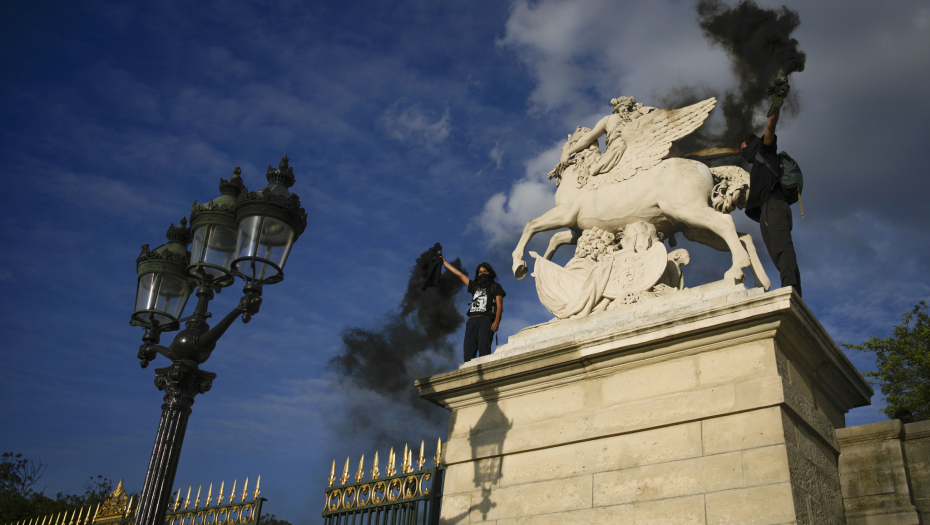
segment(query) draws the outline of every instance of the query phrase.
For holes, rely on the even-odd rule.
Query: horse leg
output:
[[[771,283],[759,259],[750,235],[745,233],[738,233],[739,238],[749,255],[751,262],[750,268],[754,278],[755,286],[764,288],[766,291],[770,289]],[[729,248],[725,242],[715,234],[708,230],[693,228],[689,228],[682,231],[687,239],[707,246],[719,251],[729,251]]]
[[[577,230],[571,229],[570,230],[558,232],[554,234],[545,253],[545,257],[547,260],[551,260],[554,254],[559,247],[565,244],[576,245],[578,240],[581,236],[581,232]]]
[[[738,233],[740,240],[746,249],[751,261],[750,269],[753,275],[756,287],[762,287],[766,292],[771,288],[771,282],[768,277],[759,258],[752,239],[751,235],[747,233]]]
[[[745,278],[742,269],[751,266],[752,261],[748,252],[741,242],[733,221],[732,217],[716,211],[707,206],[690,207],[679,210],[675,210],[674,217],[689,227],[684,230],[687,238],[691,239],[689,233],[696,238],[702,238],[697,241],[712,247],[715,247],[704,240],[700,233],[692,230],[707,230],[721,239],[726,245],[727,249],[731,252],[733,263],[730,269],[725,272],[724,279],[731,279],[736,283],[742,282]]]
[[[524,255],[526,246],[533,235],[542,231],[546,231],[566,227],[573,223],[573,218],[574,212],[565,208],[555,207],[539,217],[528,222],[525,227],[521,238],[512,254],[513,260],[513,265],[512,269],[516,279],[520,280],[524,278],[528,271],[526,263],[522,260]]]

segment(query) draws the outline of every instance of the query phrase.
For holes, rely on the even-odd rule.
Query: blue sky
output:
[[[160,412],[161,394],[135,358],[142,331],[128,325],[135,294],[135,260],[142,244],[160,245],[169,224],[188,214],[191,202],[217,197],[217,183],[239,165],[247,187],[261,188],[266,167],[288,154],[310,225],[289,256],[285,282],[266,288],[261,311],[248,326],[234,324],[203,368],[219,374],[212,391],[196,399],[176,481],[185,486],[262,475],[267,510],[295,523],[316,522],[330,462],[410,442],[445,437],[445,425],[423,421],[412,407],[344,385],[325,365],[340,349],[339,333],[348,326],[375,327],[398,307],[415,257],[438,240],[470,270],[485,259],[497,268],[508,293],[501,337],[550,318],[538,301],[532,281],[506,277],[510,253],[524,223],[551,207],[555,186],[546,179],[565,134],[610,112],[609,98],[626,94],[654,106],[680,86],[694,86],[721,94],[735,85],[726,54],[701,36],[692,1],[619,2],[602,0],[515,2],[231,2],[6,2],[0,8],[0,169],[6,186],[0,229],[7,255],[0,259],[2,359],[0,447],[50,464],[40,489],[79,492],[87,475],[124,478],[129,490],[140,490]],[[805,167],[804,221],[795,213],[795,235],[807,303],[837,341],[853,342],[888,333],[903,312],[930,294],[927,272],[930,175],[921,145],[930,107],[930,6],[924,2],[836,1],[787,3],[802,16],[796,36],[807,55],[807,69],[790,80],[802,110],[779,123],[779,144]],[[685,275],[690,285],[717,280],[727,267],[729,257],[682,242],[693,254]],[[848,425],[879,420],[880,395],[872,406],[850,412]],[[238,299],[238,285],[217,296],[210,310],[223,316]],[[737,226],[758,238],[758,227],[736,211]],[[871,367],[870,357],[852,352],[849,357],[863,370]],[[549,238],[542,235],[531,247],[542,248]],[[769,276],[778,275],[763,254]]]

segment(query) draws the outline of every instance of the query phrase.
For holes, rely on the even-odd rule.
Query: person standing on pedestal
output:
[[[449,271],[458,276],[467,287],[468,293],[472,294],[473,298],[469,305],[464,344],[464,361],[466,362],[478,356],[490,355],[493,336],[499,328],[503,309],[503,298],[506,294],[501,285],[496,282],[496,274],[491,266],[484,261],[477,267],[475,280],[471,280],[450,264],[443,257],[443,264]]]
[[[767,166],[779,167],[781,163],[777,151],[777,137],[774,131],[779,118],[780,108],[789,90],[786,80],[773,86],[774,100],[764,134],[761,139],[753,134],[748,135],[741,144],[741,155],[751,165],[749,193],[745,209],[746,215],[751,219],[759,223],[763,240],[769,254],[780,274],[782,287],[791,285],[801,296],[801,279],[791,235],[793,222],[790,204],[798,200],[797,192],[784,191],[779,181],[779,175]]]

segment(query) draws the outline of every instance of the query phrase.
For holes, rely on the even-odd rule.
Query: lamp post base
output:
[[[165,391],[162,413],[136,515],[135,525],[163,525],[171,494],[189,417],[195,395],[209,391],[217,374],[201,370],[192,362],[180,360],[170,366],[157,369],[155,383],[159,390]]]

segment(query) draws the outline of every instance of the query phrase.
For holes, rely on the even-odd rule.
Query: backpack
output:
[[[754,159],[768,168],[775,174],[785,193],[790,205],[798,201],[803,190],[803,176],[800,168],[796,161],[783,151],[778,154],[780,165],[778,170],[769,164],[759,152]]]

